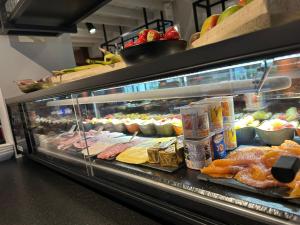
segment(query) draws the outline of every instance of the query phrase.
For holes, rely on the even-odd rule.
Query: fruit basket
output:
[[[16,81],[17,84],[20,90],[24,93],[28,93],[33,92],[39,90],[43,88],[43,84],[40,82],[34,81],[30,79],[28,79],[24,80]]]
[[[176,53],[185,50],[187,46],[187,42],[183,40],[180,40],[180,35],[176,27],[170,27],[164,34],[157,32],[159,31],[146,29],[139,32],[138,39],[135,41],[132,40],[126,43],[124,49],[119,52],[126,64],[132,65],[135,64],[140,63],[154,59],[158,57],[164,56]]]
[[[158,57],[172,54],[185,50],[187,45],[187,42],[183,40],[163,40],[159,41],[151,42],[135,46],[121,50],[120,54],[125,62],[130,65],[139,63],[147,61],[154,59]]]

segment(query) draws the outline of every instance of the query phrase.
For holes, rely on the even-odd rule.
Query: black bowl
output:
[[[183,40],[162,40],[158,41],[148,42],[146,43],[134,46],[121,50],[120,53],[121,56],[126,63],[127,64],[131,65],[148,61],[159,57],[176,53],[185,50],[187,46],[187,42]]]

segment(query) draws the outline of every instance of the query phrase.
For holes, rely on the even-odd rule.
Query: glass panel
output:
[[[15,139],[17,151],[20,152],[28,152],[28,148],[25,137],[25,132],[23,126],[22,120],[22,116],[23,112],[21,108],[21,105],[17,104],[13,104],[15,105],[11,105],[7,108],[9,109],[9,113],[11,124],[13,134]]]
[[[31,132],[31,137],[33,148],[37,151],[33,154],[38,154],[55,163],[59,163],[63,166],[76,170],[84,174],[88,174],[88,170],[84,156],[81,152],[85,147],[85,136],[79,124],[80,120],[79,119],[78,108],[76,104],[76,99],[71,95],[40,99],[32,102],[26,103],[26,112],[29,122],[29,128]],[[58,105],[56,106],[51,106],[47,104],[50,102],[62,100],[67,100],[71,102],[71,104],[63,106]]]
[[[108,167],[139,175],[178,187],[186,186],[189,191],[190,186],[202,188],[198,180],[200,168],[209,165],[213,159],[223,158],[236,149],[245,146],[279,146],[288,138],[300,143],[298,137],[294,137],[295,130],[298,131],[299,109],[298,92],[299,55],[291,55],[278,58],[251,62],[206,70],[192,70],[169,78],[161,79],[104,89],[90,90],[70,96],[48,100],[38,107],[41,112],[48,112],[42,108],[52,109],[47,113],[58,111],[65,108],[72,108],[72,114],[82,135],[80,144],[81,148],[81,153],[93,168],[101,168]],[[95,169],[91,174],[97,177],[106,176]],[[266,175],[260,182],[270,178],[270,167]],[[274,205],[263,202],[264,206],[273,208]],[[280,135],[276,134],[277,129],[284,132]],[[246,198],[251,202],[255,203],[254,198]],[[286,208],[282,208],[287,212],[292,210]],[[221,193],[220,188],[215,191]]]

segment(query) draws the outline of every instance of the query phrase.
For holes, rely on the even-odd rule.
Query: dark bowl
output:
[[[253,144],[256,135],[255,128],[253,127],[244,127],[237,130],[236,129],[236,133],[238,145],[248,145]]]
[[[127,64],[131,65],[148,61],[159,57],[168,55],[176,53],[185,50],[187,46],[187,42],[183,40],[160,40],[162,41],[157,41],[149,42],[142,44],[134,46],[121,50],[120,53],[121,56],[126,63]]]

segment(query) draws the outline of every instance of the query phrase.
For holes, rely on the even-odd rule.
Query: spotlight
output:
[[[86,23],[86,26],[89,31],[90,34],[95,34],[96,33],[96,29],[94,25],[91,23]]]

